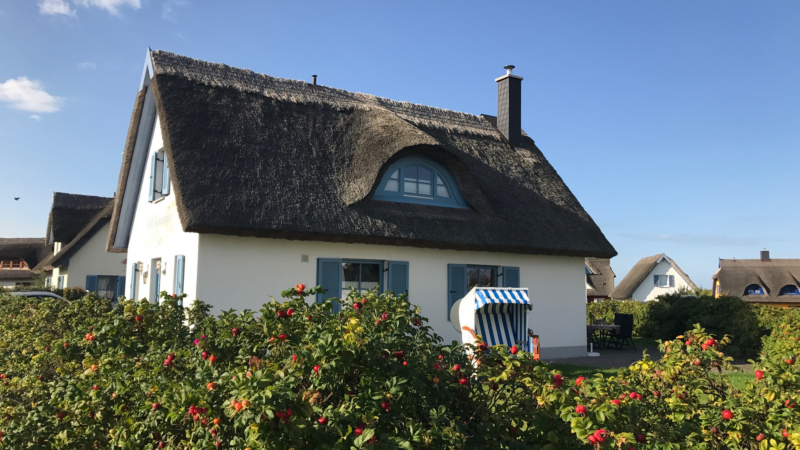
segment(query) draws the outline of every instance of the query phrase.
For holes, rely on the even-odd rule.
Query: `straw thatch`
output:
[[[7,259],[20,259],[26,262],[29,268],[33,268],[51,252],[52,247],[46,244],[44,238],[0,238],[0,260]],[[35,278],[34,271],[27,269],[10,269],[8,270],[0,270],[0,280],[26,280]]]
[[[524,136],[521,146],[513,149],[487,116],[477,116],[262,75],[249,71],[159,51],[151,53],[155,75],[149,87],[153,90],[181,222],[185,231],[247,236],[562,255],[609,257],[617,253],[528,136]],[[429,156],[449,168],[471,208],[467,210],[370,200],[386,168],[399,158],[418,154]],[[111,224],[118,219],[123,196],[118,196]],[[125,156],[122,171],[130,170],[130,156]]]
[[[772,259],[764,261],[757,259],[748,259],[736,260],[722,259],[718,270],[712,278],[719,281],[720,291],[727,292],[731,295],[740,297],[746,301],[758,303],[800,303],[800,295],[778,295],[784,286],[800,286],[800,259]],[[765,295],[744,295],[746,288],[753,284],[763,287]]]
[[[586,276],[586,281],[590,288],[587,288],[587,297],[609,297],[614,288],[615,278],[615,274],[611,268],[610,262],[610,258],[586,258],[585,263],[593,273]]]
[[[37,266],[32,269],[37,274],[45,271],[52,270],[56,267],[68,266],[70,258],[104,226],[110,221],[114,205],[112,201],[99,211],[97,211],[81,229],[77,232],[75,236],[70,242],[63,245],[58,253],[51,254],[41,261]]]
[[[679,274],[689,285],[693,290],[698,288],[685,272],[670,258],[664,253],[648,257],[642,258],[629,272],[611,293],[610,297],[614,299],[630,299],[635,291],[655,267],[663,257]]]
[[[108,205],[113,202],[113,198],[54,192],[52,204],[47,227],[46,238],[49,244],[56,242],[66,243],[72,241],[78,233],[92,218],[96,214]]]

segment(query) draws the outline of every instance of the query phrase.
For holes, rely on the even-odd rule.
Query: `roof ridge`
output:
[[[183,76],[188,79],[210,86],[226,87],[281,100],[289,100],[299,103],[324,103],[338,108],[351,107],[372,107],[385,109],[417,125],[435,126],[431,116],[437,114],[451,117],[452,127],[444,127],[452,131],[471,132],[475,134],[491,136],[502,141],[499,130],[481,115],[474,114],[412,102],[394,100],[389,98],[322,85],[314,85],[304,81],[278,77],[257,72],[250,69],[234,67],[223,63],[215,63],[162,50],[151,51],[155,75],[164,75]],[[201,65],[206,69],[238,72],[233,81],[202,76],[198,73],[192,74],[191,64]],[[277,86],[290,86],[295,92],[284,91],[278,93]],[[333,98],[325,98],[323,93]],[[253,84],[259,84],[258,89]]]

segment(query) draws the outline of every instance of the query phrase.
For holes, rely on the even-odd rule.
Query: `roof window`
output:
[[[454,179],[447,169],[429,158],[415,156],[401,159],[390,166],[387,171],[373,196],[374,200],[421,204],[459,208],[470,208],[463,198]]]
[[[744,295],[764,295],[764,291],[762,287],[756,284],[750,284],[745,290]]]
[[[783,287],[782,287],[779,293],[779,295],[800,295],[800,289],[795,285],[787,285]]]

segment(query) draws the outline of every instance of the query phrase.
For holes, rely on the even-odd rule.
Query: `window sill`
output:
[[[151,203],[155,204],[160,202],[164,200],[166,197],[167,196],[162,196],[152,201]]]

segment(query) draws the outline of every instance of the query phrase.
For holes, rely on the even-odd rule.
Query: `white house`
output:
[[[611,293],[610,297],[614,299],[630,299],[640,301],[650,301],[661,295],[673,293],[685,288],[698,289],[692,281],[671,258],[662,253],[657,255],[643,258],[635,265]]]
[[[53,246],[53,252],[45,258],[32,270],[36,273],[44,273],[46,277],[46,284],[57,288],[80,287],[96,293],[104,298],[115,299],[124,294],[126,261],[124,253],[106,253],[105,243],[109,230],[109,224],[113,207],[113,198],[55,192],[47,227],[47,244]]]
[[[462,337],[449,323],[450,306],[476,286],[528,287],[532,306],[527,325],[540,336],[542,357],[575,356],[585,352],[585,257],[613,257],[616,252],[528,135],[520,129],[521,78],[510,73],[497,79],[499,117],[472,115],[350,92],[299,81],[282,79],[160,51],[149,52],[132,113],[107,245],[108,251],[128,252],[128,297],[152,299],[160,291],[183,293],[212,304],[215,310],[256,308],[295,284],[321,285],[329,291],[318,299],[345,296],[351,288],[363,291],[374,287],[408,293],[411,302],[421,306],[435,331],[448,341]]]

